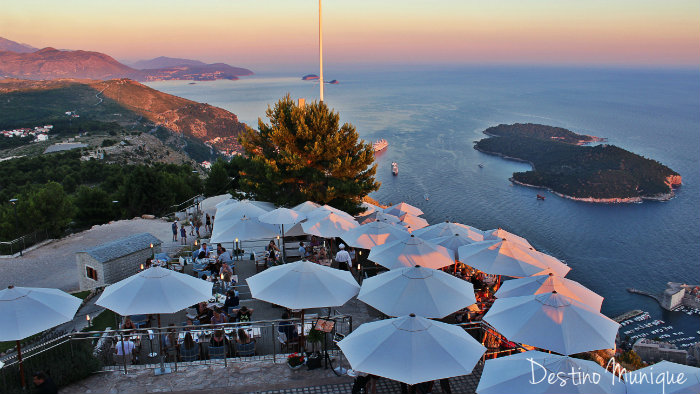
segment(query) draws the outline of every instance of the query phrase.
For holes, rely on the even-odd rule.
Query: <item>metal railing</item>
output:
[[[20,252],[49,238],[47,230],[38,230],[34,232],[25,235],[13,240],[0,242],[0,255],[13,255]]]
[[[93,354],[99,361],[105,371],[123,370],[126,374],[131,370],[164,366],[177,370],[179,364],[227,364],[236,360],[247,359],[270,360],[274,362],[286,360],[286,355],[294,351],[299,351],[298,341],[282,342],[279,333],[280,323],[287,322],[300,326],[299,319],[279,320],[273,320],[203,325],[161,327],[80,332],[66,334],[31,347],[22,349],[22,358],[24,363],[57,347],[69,344],[71,352],[78,342],[88,342],[94,350]],[[332,335],[336,332],[347,334],[352,332],[352,317],[347,315],[320,316],[335,321],[334,331],[319,343],[307,343],[306,350],[323,351],[324,342],[332,345]],[[255,342],[253,354],[238,355],[234,337],[239,328],[246,330]],[[194,361],[185,361],[180,351],[184,336],[188,333],[198,339],[197,344],[199,349]],[[217,359],[210,350],[209,341],[217,330],[223,330],[226,338],[224,351]],[[135,345],[130,357],[123,357],[116,354],[118,346],[130,341]],[[15,353],[6,358],[4,368],[19,364]],[[308,317],[304,323],[307,328],[315,322],[316,317]],[[178,337],[177,345],[170,345],[164,339]]]

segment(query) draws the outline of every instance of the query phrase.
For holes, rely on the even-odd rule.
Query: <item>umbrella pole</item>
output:
[[[301,309],[301,315],[300,344],[300,353],[304,354],[305,347],[305,343],[304,326],[304,309]]]
[[[282,262],[283,264],[286,263],[286,257],[285,238],[284,226],[282,223],[281,227],[282,231]]]
[[[155,370],[155,375],[160,375],[170,373],[170,368],[165,368],[163,349],[163,345],[161,327],[161,313],[157,314],[158,332],[158,337],[160,353],[160,368]]]
[[[17,339],[16,343],[18,358],[19,367],[20,373],[21,385],[23,389],[26,389],[26,383],[25,379],[24,368],[21,354],[21,350],[20,341],[18,340]]]

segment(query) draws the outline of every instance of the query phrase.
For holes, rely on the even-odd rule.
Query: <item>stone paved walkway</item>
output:
[[[78,274],[75,256],[76,252],[116,239],[143,232],[151,233],[163,242],[163,252],[179,246],[179,242],[172,242],[172,235],[170,223],[160,220],[132,219],[134,220],[124,220],[96,226],[88,230],[65,237],[24,253],[22,257],[0,259],[0,288],[5,288],[9,285],[32,287],[40,287],[57,288],[70,292],[79,290]]]
[[[353,379],[347,376],[336,376],[332,370],[323,368],[310,371],[305,369],[292,371],[283,363],[276,364],[271,361],[241,361],[229,363],[227,368],[223,364],[179,366],[177,372],[155,377],[153,370],[144,368],[132,369],[127,376],[121,372],[103,372],[61,390],[60,394],[87,394],[98,393],[121,394],[165,392],[183,394],[221,394],[225,393],[272,394],[308,394],[333,393],[342,394],[351,393]],[[475,393],[482,370],[481,364],[477,366],[472,374],[450,379],[453,393]],[[399,383],[380,378],[377,384],[377,393],[400,393]],[[441,394],[440,385],[436,383],[432,392]]]

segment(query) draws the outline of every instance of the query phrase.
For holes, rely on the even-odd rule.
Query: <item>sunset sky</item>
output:
[[[700,64],[700,0],[629,0],[546,1],[506,0],[490,1],[442,0],[431,2],[424,0],[324,0],[324,55],[327,65],[342,65],[382,63],[425,64],[523,64],[693,66]],[[124,62],[162,56],[193,58],[209,62],[222,61],[247,68],[273,70],[316,63],[318,2],[314,0],[138,0],[64,0],[60,1],[4,0],[0,17],[0,37],[40,47],[52,46],[61,49],[82,49],[104,52]]]

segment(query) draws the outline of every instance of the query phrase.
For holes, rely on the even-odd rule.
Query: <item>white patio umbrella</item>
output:
[[[350,272],[324,266],[305,260],[300,261],[272,267],[246,279],[252,297],[261,300],[291,309],[302,309],[302,323],[304,309],[341,306],[358,293],[360,287]],[[301,332],[303,344],[303,328]]]
[[[384,208],[384,212],[392,215],[399,216],[406,213],[416,216],[419,216],[423,214],[423,211],[416,207],[411,205],[404,202],[396,204],[385,209]]]
[[[620,325],[587,305],[557,293],[557,292],[527,296],[497,299],[483,319],[501,334],[510,340],[568,355],[587,351],[613,348],[615,344],[615,339]]]
[[[323,205],[308,213],[307,214],[307,218],[309,219],[326,216],[330,213],[334,213],[345,218],[349,220],[354,220],[354,217],[348,213],[328,205]]]
[[[318,236],[324,238],[332,238],[339,237],[347,231],[354,228],[358,227],[359,225],[355,220],[334,212],[329,212],[323,215],[316,213],[312,213],[313,216],[309,216],[306,221],[301,224],[302,228],[305,233]]]
[[[340,236],[348,246],[366,249],[371,249],[376,246],[407,238],[411,235],[405,229],[383,222],[375,222],[364,224],[349,230]]]
[[[213,283],[198,278],[161,267],[154,266],[106,287],[95,304],[111,310],[123,316],[147,314],[175,313],[197,303],[209,300],[212,296]]]
[[[380,211],[383,209],[373,204],[366,202],[362,202],[360,206],[366,210],[361,213],[362,217],[363,216],[371,213],[376,211]]]
[[[429,226],[428,221],[424,219],[414,215],[408,214],[404,214],[398,217],[404,226],[410,227],[411,231],[423,228]]]
[[[161,267],[154,266],[106,287],[96,304],[111,310],[123,316],[149,314],[157,314],[159,328],[161,326],[160,314],[164,313],[168,314],[175,313],[200,302],[208,301],[212,295],[213,283],[198,278]],[[164,364],[164,357],[161,351],[161,366],[156,371],[156,375],[171,372]]]
[[[510,394],[515,393],[532,394],[626,394],[625,382],[620,381],[612,374],[593,361],[579,359],[536,351],[529,351],[486,361],[476,392],[480,394]],[[554,383],[549,382],[548,378],[553,375],[556,377]],[[582,374],[577,377],[570,375],[572,371]],[[594,378],[599,377],[598,383],[593,383],[590,378]],[[581,378],[585,374],[587,381]]]
[[[497,229],[483,231],[484,236],[484,240],[498,240],[505,239],[509,241],[519,243],[528,248],[532,248],[532,245],[524,238],[514,234],[502,229],[501,227]]]
[[[387,378],[393,380],[411,384],[470,374],[486,349],[461,327],[410,315],[363,324],[337,344],[354,370]]]
[[[476,242],[470,238],[459,234],[451,235],[435,238],[430,239],[430,242],[444,247],[455,252],[456,260],[460,260],[458,251],[460,247],[465,245],[469,245]]]
[[[458,251],[461,262],[489,274],[517,277],[524,277],[534,275],[548,269],[560,276],[565,276],[571,268],[553,257],[524,246],[522,244],[506,240],[489,240],[461,246]]]
[[[285,231],[284,229],[284,225],[293,226],[306,218],[306,215],[287,208],[281,207],[266,213],[258,217],[259,221],[264,223],[281,225],[282,241],[282,257],[284,262],[286,259],[286,252],[284,236]]]
[[[656,394],[660,393],[671,394],[695,394],[700,393],[700,368],[675,363],[667,361],[662,361],[650,366],[629,372],[623,375],[627,389],[629,394]],[[679,383],[680,373],[683,373],[684,383]],[[659,376],[663,376],[664,383],[657,381]],[[667,381],[672,377],[673,383]]]
[[[367,215],[359,217],[361,224],[365,224],[376,221],[381,221],[393,224],[399,224],[401,220],[396,216],[385,213],[381,211],[376,211]]]
[[[476,303],[473,285],[468,282],[441,271],[429,268],[414,266],[394,269],[365,280],[361,287],[358,299],[368,304],[389,316],[400,316],[414,313],[427,318],[442,318],[456,311]]]
[[[424,239],[431,239],[458,234],[459,235],[470,239],[474,242],[484,241],[484,234],[479,230],[473,227],[459,223],[446,221],[446,222],[439,223],[423,228],[414,231],[413,234]]]
[[[550,293],[553,291],[590,306],[593,310],[600,311],[602,304],[604,298],[575,281],[557,276],[552,273],[542,275],[538,275],[512,280],[505,281],[495,294],[496,298],[505,298]]]
[[[0,341],[16,341],[21,382],[22,387],[26,387],[21,351],[20,340],[72,320],[81,304],[82,300],[57,289],[20,287],[11,286],[0,291]]]
[[[303,214],[307,214],[312,211],[319,207],[320,207],[320,205],[316,203],[310,201],[306,201],[306,202],[300,204],[294,207],[292,207],[293,210]]]
[[[265,209],[250,201],[245,200],[232,204],[226,205],[218,209],[217,207],[216,218],[214,225],[228,221],[233,221],[239,219],[244,216],[251,218],[256,218],[265,213],[269,212],[271,209]]]
[[[255,240],[274,238],[282,233],[277,225],[263,223],[257,218],[252,218],[244,216],[238,219],[219,223],[218,218],[215,224],[210,241],[212,244],[219,243],[225,243],[238,241]]]
[[[370,252],[368,259],[387,268],[392,269],[419,265],[423,267],[438,269],[453,264],[455,260],[453,252],[443,247],[417,237],[411,235],[410,237],[375,247]]]
[[[261,208],[268,211],[275,209],[274,204],[269,202],[252,200],[246,200],[228,199],[216,204],[216,208],[221,208],[225,206],[233,205],[241,203],[252,204]]]

